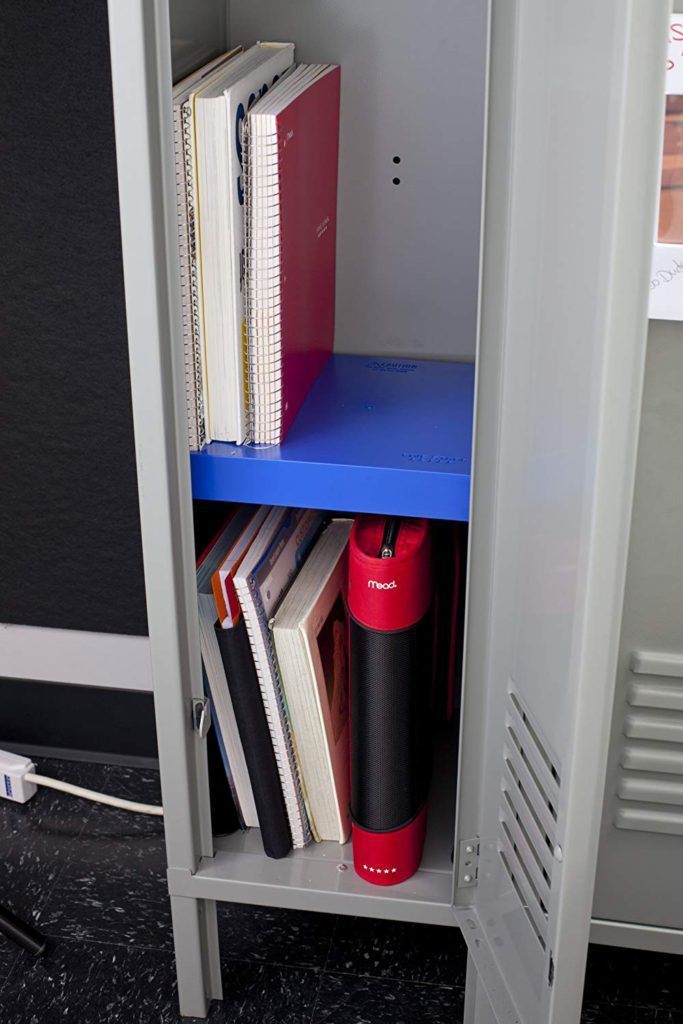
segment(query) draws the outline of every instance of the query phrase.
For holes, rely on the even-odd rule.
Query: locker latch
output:
[[[476,886],[478,878],[479,844],[479,838],[461,840],[458,847],[458,859],[457,882],[458,887],[461,888]]]
[[[205,738],[211,726],[211,715],[210,704],[208,698],[192,698],[192,724],[194,731],[198,734],[201,739]]]

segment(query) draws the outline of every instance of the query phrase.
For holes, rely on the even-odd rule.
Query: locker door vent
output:
[[[616,828],[683,836],[683,660],[680,656],[635,652],[631,660],[632,679],[627,694],[627,706],[622,728],[622,741],[617,792],[618,800],[614,822]]]
[[[518,897],[534,934],[545,951],[547,938],[547,923],[555,843],[560,779],[556,764],[533,725],[518,694],[511,688],[508,695],[499,823],[499,852],[504,870]]]

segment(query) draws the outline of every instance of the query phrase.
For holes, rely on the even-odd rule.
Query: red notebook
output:
[[[248,397],[250,438],[254,443],[278,444],[283,440],[310,389],[332,351],[334,330],[337,181],[339,134],[340,68],[334,65],[300,65],[268,92],[249,112],[245,137],[246,167],[246,273]]]

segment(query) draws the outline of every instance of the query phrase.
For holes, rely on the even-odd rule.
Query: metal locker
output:
[[[683,908],[679,879],[683,820],[681,799],[680,734],[683,686],[683,422],[680,398],[683,388],[683,352],[680,322],[650,320],[634,500],[611,733],[593,911],[592,939],[599,942],[683,953]],[[674,0],[673,11],[683,13],[682,0]]]
[[[336,869],[343,855],[265,864],[246,839],[220,848],[210,833],[205,747],[191,726],[190,701],[202,696],[195,594],[191,493],[186,444],[170,98],[171,66],[169,11],[165,0],[110,0],[109,7],[126,295],[142,528],[164,803],[171,898],[182,1013],[201,1016],[221,993],[215,908],[217,898],[440,923],[461,928],[471,950],[467,1020],[552,1024],[578,1022],[592,904],[627,555],[647,325],[647,283],[659,161],[668,0],[493,0],[463,7],[488,15],[488,41],[482,31],[481,71],[488,71],[482,256],[478,316],[477,382],[467,634],[455,833],[455,862],[442,862],[402,892],[377,895]],[[236,21],[269,36],[269,18],[278,18],[278,32],[301,25],[310,47],[324,40],[330,60],[338,46],[368,45],[392,12],[391,29],[411,48],[420,11],[410,3],[323,4],[309,0],[235,0]],[[392,209],[380,201],[387,264],[378,271],[377,305],[343,309],[357,341],[359,316],[386,353],[414,312],[399,291],[407,265],[391,240]],[[222,3],[171,4],[184,32],[178,66],[225,44],[230,20]],[[449,303],[441,298],[426,309],[437,355],[465,356],[460,338],[448,339]],[[442,246],[444,219],[434,213],[446,190],[440,177],[435,188],[414,197],[428,209]],[[446,157],[454,153],[429,105],[414,106],[421,132],[428,123]],[[428,11],[455,32],[458,12],[450,0],[430,0]],[[448,246],[432,255],[436,280],[449,259]],[[355,118],[353,139],[362,141],[363,119]],[[476,287],[476,239],[470,269]],[[351,32],[356,17],[365,31]]]
[[[593,914],[595,936],[607,942],[683,951],[683,899],[679,882],[683,828],[683,490],[683,413],[680,396],[683,391],[683,350],[680,324],[652,320],[650,324],[634,501],[604,807]]]

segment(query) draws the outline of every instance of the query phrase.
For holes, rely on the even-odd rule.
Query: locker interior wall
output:
[[[169,0],[169,11],[172,33],[172,68],[174,81],[178,81],[227,47],[227,15],[229,0]]]
[[[633,515],[600,849],[593,913],[596,918],[680,929],[683,922],[683,888],[680,883],[683,836],[683,401],[683,327],[677,322],[650,321]],[[672,663],[666,671],[675,671],[677,658],[682,662],[678,676],[632,670],[634,652],[662,654]],[[624,769],[623,763],[671,769],[666,771]],[[639,799],[620,799],[628,786]]]
[[[346,0],[342,3],[322,3],[318,0],[230,0],[228,7],[228,42],[248,46],[260,39],[295,40],[297,62],[329,61],[341,64],[341,103],[335,348],[341,352],[473,361],[475,353],[487,43],[487,0],[423,0],[420,4],[390,0]]]

